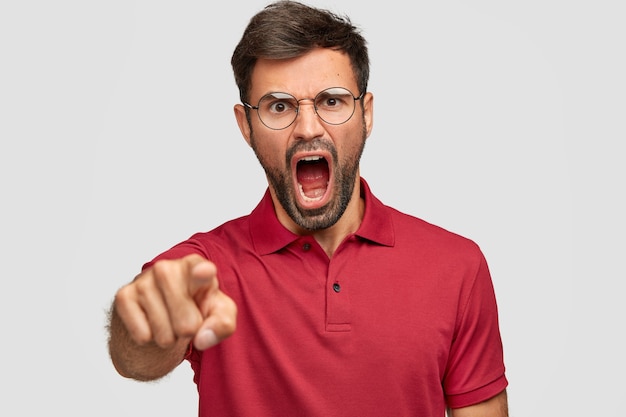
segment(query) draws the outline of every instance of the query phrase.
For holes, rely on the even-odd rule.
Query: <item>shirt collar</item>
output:
[[[267,189],[261,201],[250,215],[250,228],[253,245],[259,254],[264,255],[278,251],[298,239],[300,237],[287,229],[278,221],[269,189]],[[366,181],[360,178],[361,194],[365,201],[365,210],[363,220],[355,235],[372,242],[386,246],[393,246],[395,240],[390,210],[373,195]]]

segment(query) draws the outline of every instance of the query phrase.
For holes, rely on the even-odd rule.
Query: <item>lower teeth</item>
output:
[[[313,197],[307,196],[304,191],[302,185],[299,185],[300,193],[304,200],[308,202],[312,202],[320,200],[323,196],[325,192],[325,190],[323,189],[319,189],[313,190]]]

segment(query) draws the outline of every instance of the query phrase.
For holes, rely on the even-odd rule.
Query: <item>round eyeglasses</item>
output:
[[[332,87],[319,92],[313,99],[305,98],[299,100],[287,93],[279,92],[274,92],[264,95],[259,101],[257,107],[243,101],[242,103],[246,108],[257,110],[260,121],[267,127],[274,130],[281,130],[287,128],[296,120],[300,107],[300,101],[309,100],[313,102],[315,112],[320,119],[326,123],[332,125],[339,125],[347,122],[352,116],[355,110],[355,102],[363,98],[364,92],[356,97],[347,89],[340,87]]]

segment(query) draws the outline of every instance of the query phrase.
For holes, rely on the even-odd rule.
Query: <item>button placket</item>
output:
[[[341,253],[335,253],[335,255],[330,261],[327,278],[326,295],[327,299],[326,308],[326,330],[330,332],[349,332],[351,329],[351,320],[350,283],[349,270],[348,266],[350,262],[350,258]]]

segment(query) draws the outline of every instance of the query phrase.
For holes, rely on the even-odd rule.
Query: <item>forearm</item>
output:
[[[130,336],[123,322],[113,307],[110,312],[109,323],[109,340],[108,344],[110,357],[117,372],[122,376],[142,381],[156,380],[168,374],[181,363],[191,341],[179,339],[175,344],[168,348],[161,348],[153,342],[142,345],[137,344]]]

